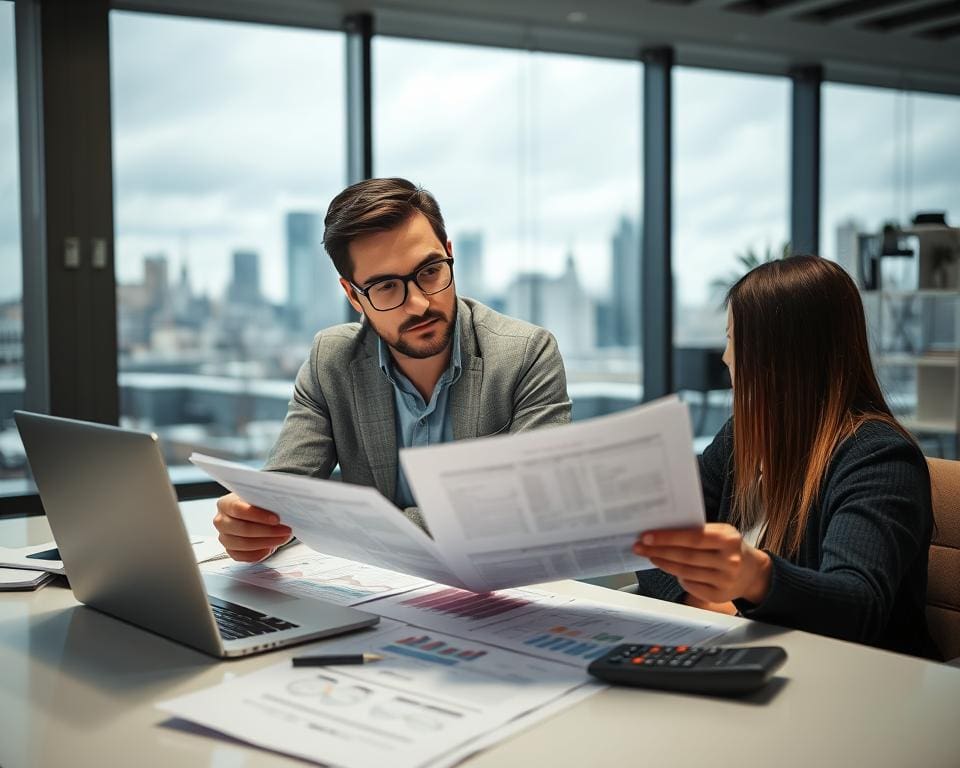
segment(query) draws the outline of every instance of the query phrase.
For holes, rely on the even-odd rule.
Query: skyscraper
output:
[[[485,300],[483,237],[482,231],[461,232],[454,243],[455,275],[458,295],[474,298],[481,301]]]
[[[290,329],[311,336],[320,329],[343,322],[346,316],[346,301],[338,280],[339,276],[322,245],[323,222],[321,214],[306,212],[289,212],[286,216],[287,262],[288,270],[288,313]]]
[[[150,310],[157,311],[164,307],[169,297],[168,264],[166,255],[161,253],[144,256],[144,290],[147,306]]]
[[[622,346],[637,346],[640,342],[640,303],[641,257],[638,232],[632,220],[623,215],[611,240],[613,289],[612,294],[612,311],[613,343]]]
[[[507,290],[506,311],[509,315],[523,319],[546,328],[555,335],[561,354],[575,356],[587,354],[596,347],[596,315],[594,303],[584,289],[579,279],[573,254],[567,256],[565,271],[560,276],[552,277],[539,273],[521,273],[512,281]]]
[[[835,259],[849,273],[854,280],[860,282],[860,271],[858,263],[859,256],[858,235],[862,230],[862,226],[854,219],[846,219],[837,224],[835,231],[836,245]]]
[[[244,305],[256,305],[262,303],[262,298],[260,282],[259,255],[256,251],[242,250],[235,250],[233,254],[233,275],[228,291],[228,297],[231,302]]]

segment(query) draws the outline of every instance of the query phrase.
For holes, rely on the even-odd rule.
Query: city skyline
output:
[[[344,183],[343,38],[341,33],[118,12],[111,12],[116,193],[116,269],[119,282],[135,279],[141,253],[166,251],[175,272],[187,257],[198,290],[221,290],[233,250],[247,247],[263,254],[266,294],[276,300],[284,290],[283,210],[321,211]],[[374,42],[376,173],[404,173],[437,193],[452,230],[483,232],[491,272],[505,284],[515,273],[533,270],[561,275],[571,246],[590,295],[601,296],[610,274],[591,267],[606,250],[605,233],[622,213],[636,219],[640,208],[639,118],[642,64],[377,37]],[[676,69],[674,254],[680,302],[707,301],[711,273],[723,274],[740,250],[776,247],[787,239],[788,80],[680,67]],[[960,211],[960,145],[952,138],[960,121],[960,98],[827,83],[824,87],[823,256],[836,256],[830,233],[841,219],[854,216],[872,228],[889,219],[904,221],[921,208]],[[0,299],[18,294],[20,267],[13,45],[0,56],[0,153],[0,190],[11,205],[0,205]],[[13,40],[12,3],[0,2],[0,40]]]
[[[275,302],[263,292],[262,254],[252,249],[235,249],[231,254],[232,270],[219,293],[194,291],[189,262],[181,262],[178,283],[171,276],[172,258],[164,252],[143,254],[141,278],[118,285],[121,350],[150,346],[150,333],[155,325],[173,322],[199,328],[201,314],[207,319],[233,305],[235,315],[269,304],[279,320],[295,337],[309,339],[318,330],[345,321],[348,309],[336,273],[319,236],[322,219],[318,213],[292,211],[285,213],[288,293]],[[455,253],[455,276],[458,294],[485,301],[509,314],[552,329],[568,353],[582,355],[601,347],[639,345],[640,231],[636,223],[623,216],[609,236],[609,259],[623,267],[629,279],[617,281],[607,297],[589,296],[578,274],[573,251],[568,253],[565,270],[560,276],[539,272],[518,272],[501,293],[495,290],[484,278],[485,252],[482,232],[462,233],[463,248]]]

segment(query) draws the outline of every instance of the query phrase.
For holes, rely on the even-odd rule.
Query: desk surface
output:
[[[769,690],[745,700],[725,700],[628,689],[609,689],[471,759],[470,768],[513,766],[631,766],[641,762],[656,766],[887,766],[960,767],[960,669],[731,617],[719,617],[733,628],[724,643],[782,644],[790,658]],[[292,766],[304,763],[223,740],[159,726],[167,717],[152,706],[157,701],[221,682],[227,674],[248,672],[295,653],[291,649],[236,661],[220,662],[78,605],[68,588],[49,586],[35,593],[0,593],[0,765],[9,768],[25,766]],[[45,518],[0,521],[0,544],[21,547],[50,538]],[[550,584],[555,591],[634,607],[648,599],[576,582]],[[211,533],[212,501],[183,504],[192,533]],[[690,616],[696,609],[656,602],[656,610]]]

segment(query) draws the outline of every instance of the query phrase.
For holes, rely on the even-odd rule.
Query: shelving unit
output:
[[[957,458],[960,454],[960,228],[924,223],[897,232],[898,250],[914,252],[912,256],[898,255],[889,258],[882,253],[880,235],[864,238],[861,243],[874,251],[878,289],[863,292],[871,338],[873,358],[881,384],[891,406],[901,422],[921,441],[926,452]]]

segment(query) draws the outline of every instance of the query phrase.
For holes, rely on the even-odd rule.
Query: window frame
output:
[[[118,416],[116,281],[112,267],[113,231],[109,49],[109,12],[120,10],[339,31],[348,33],[346,69],[349,181],[369,176],[372,170],[371,42],[374,32],[397,37],[634,60],[650,56],[631,35],[570,30],[531,29],[520,22],[492,22],[458,15],[386,9],[342,17],[341,4],[332,0],[262,0],[239,5],[227,0],[66,0],[15,0],[23,274],[25,404],[28,409],[116,423]],[[831,69],[842,76],[825,77],[821,69],[790,70],[790,64],[733,47],[671,52],[658,60],[657,76],[670,77],[671,66],[679,65],[791,77],[793,85],[790,206],[791,242],[809,242],[820,226],[820,147],[821,143],[820,96],[824,82],[832,82],[900,89],[901,72],[873,70],[866,81],[853,65]],[[668,96],[654,101],[645,88],[642,130],[651,141],[642,185],[668,191],[658,207],[650,194],[643,195],[643,218],[660,224],[644,230],[646,284],[640,331],[647,398],[671,390],[673,323],[670,292],[672,204],[672,169],[652,166],[653,151],[671,143],[672,102]],[[95,237],[107,241],[110,268],[70,270],[62,267],[63,239],[74,235],[87,245]],[[0,517],[42,513],[38,495],[0,496]],[[195,498],[223,492],[216,482],[177,483],[179,498]],[[65,87],[66,71],[79,63],[78,48],[87,60],[79,90]],[[954,95],[960,91],[960,85],[922,88],[915,90]],[[80,103],[88,120],[70,120]],[[88,163],[63,162],[83,154]],[[79,211],[70,209],[75,200],[85,200]],[[65,322],[67,317],[82,317],[84,322]]]

